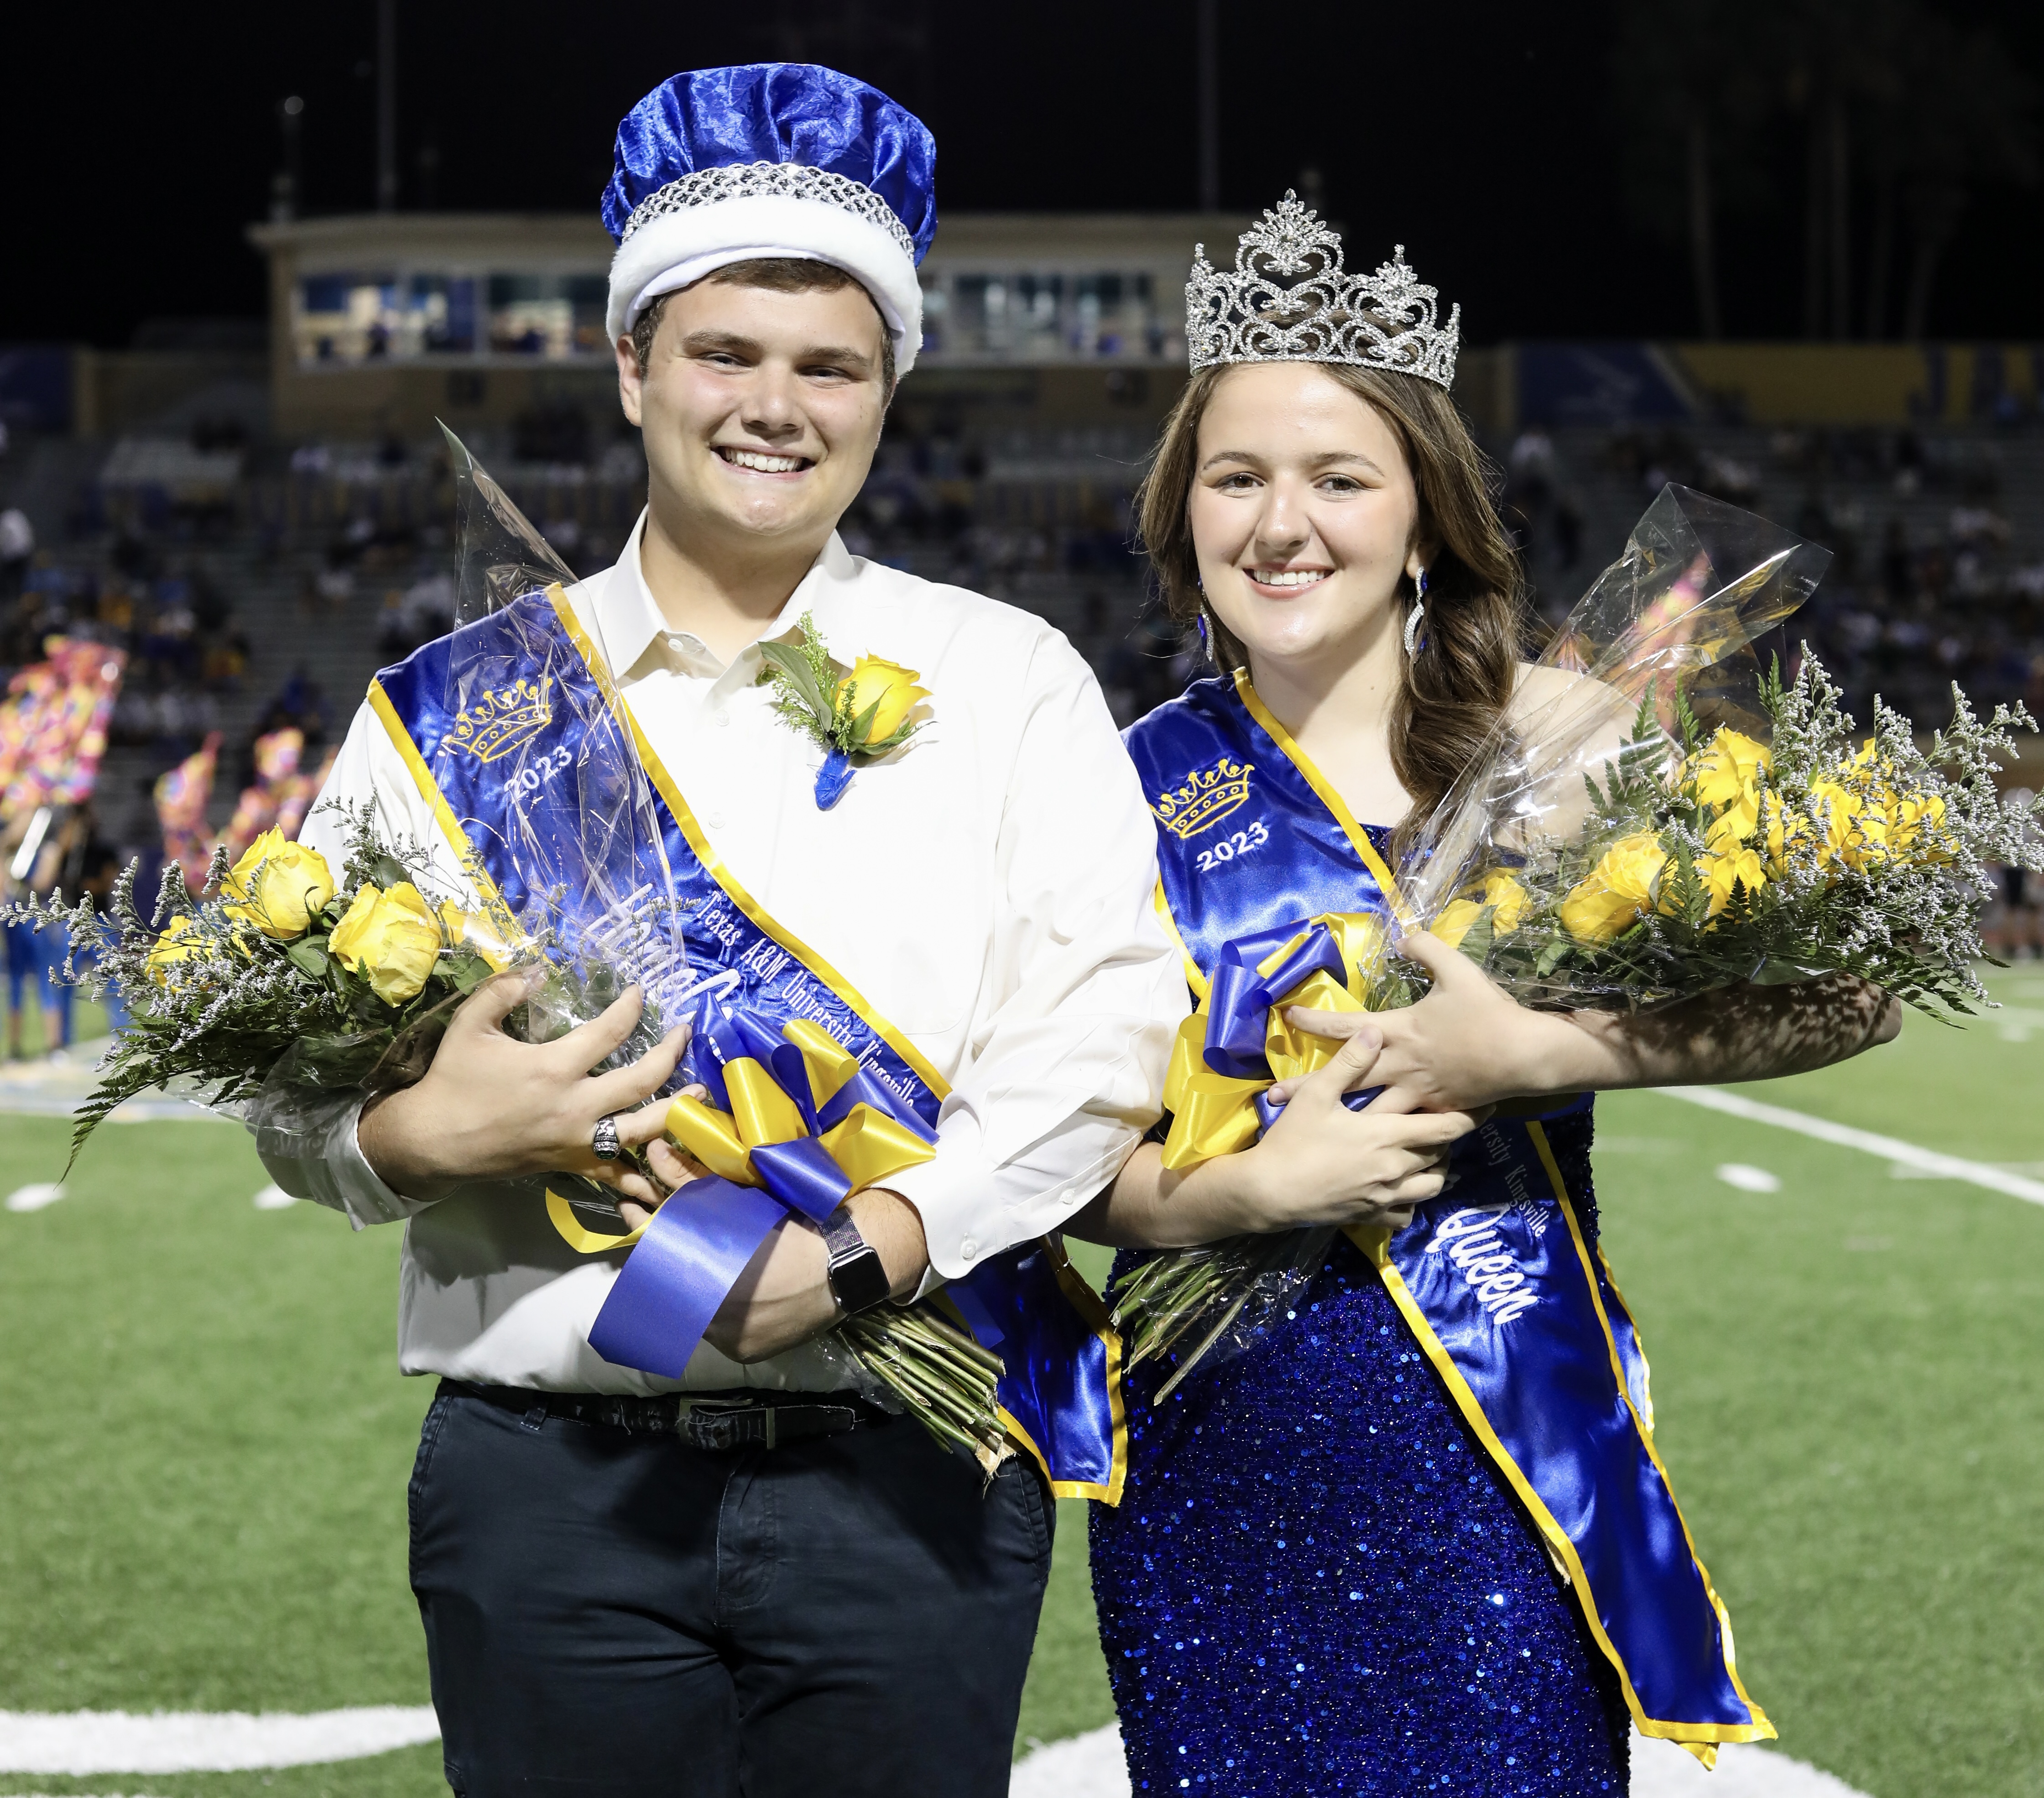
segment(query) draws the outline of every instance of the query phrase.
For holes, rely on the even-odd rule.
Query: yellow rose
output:
[[[336,886],[329,866],[317,850],[287,839],[274,827],[259,836],[236,863],[221,891],[229,916],[277,940],[290,939],[305,933],[313,920],[332,897]]]
[[[1508,935],[1516,930],[1531,899],[1512,875],[1502,870],[1492,870],[1480,885],[1466,889],[1464,895],[1449,902],[1430,928],[1432,934],[1452,947],[1458,947],[1487,906],[1492,909],[1492,928],[1496,936]]]
[[[1771,767],[1771,755],[1767,747],[1737,732],[1721,726],[1683,770],[1685,781],[1700,802],[1723,809],[1753,799],[1761,774]]]
[[[513,965],[516,954],[492,916],[488,912],[467,912],[449,901],[441,905],[439,913],[445,930],[445,939],[450,947],[467,947],[478,955],[494,970],[501,972]]]
[[[1765,885],[1767,877],[1758,851],[1747,847],[1704,858],[1697,870],[1709,893],[1708,916],[1716,916],[1730,903],[1735,882],[1742,885],[1750,897]]]
[[[1562,923],[1578,941],[1595,943],[1611,941],[1656,904],[1654,886],[1669,859],[1655,835],[1642,832],[1622,839],[1608,850],[1595,868],[1564,900],[1558,911]]]
[[[1898,855],[1914,851],[1919,833],[1927,828],[1934,832],[1942,828],[1945,816],[1945,803],[1940,796],[1915,794],[1901,797],[1895,801],[1892,813],[1892,841]],[[1915,859],[1941,863],[1950,860],[1950,856],[1934,843]]]
[[[149,951],[146,962],[151,978],[160,986],[167,983],[167,970],[175,964],[201,952],[198,944],[180,940],[193,928],[194,920],[189,913],[175,916],[161,933],[156,945]]]
[[[353,971],[367,976],[375,994],[390,1005],[401,1005],[420,993],[437,959],[442,944],[440,921],[411,882],[400,882],[385,893],[365,882],[328,941],[331,953]]]
[[[833,702],[856,721],[868,707],[877,707],[859,741],[862,746],[882,742],[897,730],[917,702],[930,695],[916,684],[919,674],[886,659],[862,655],[851,673],[840,681]]]

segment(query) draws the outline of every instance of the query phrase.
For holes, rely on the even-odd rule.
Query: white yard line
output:
[[[2044,1181],[1989,1164],[1949,1154],[1794,1110],[1758,1101],[1717,1086],[1655,1088],[1665,1096],[1746,1120],[1781,1128],[1815,1139],[1868,1153],[1927,1177],[1969,1183],[2034,1204],[2044,1204]]]
[[[377,1706],[307,1714],[85,1712],[54,1713],[0,1712],[0,1772],[79,1774],[236,1771],[326,1763],[359,1758],[438,1739],[439,1727],[432,1707]]]
[[[1782,1754],[1758,1747],[1735,1746],[1721,1749],[1715,1773],[1707,1773],[1689,1754],[1673,1744],[1633,1735],[1631,1798],[1867,1798],[1833,1776]],[[1132,1798],[1116,1727],[1112,1724],[1085,1735],[1037,1749],[1016,1765],[1011,1779],[1010,1798]]]

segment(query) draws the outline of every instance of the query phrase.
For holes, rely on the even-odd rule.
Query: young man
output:
[[[862,1400],[813,1339],[849,1308],[957,1279],[1062,1221],[1105,1185],[1157,1112],[1184,982],[1153,912],[1153,830],[1093,678],[1063,638],[1034,617],[851,557],[834,531],[867,472],[895,380],[913,364],[921,324],[915,264],[934,233],[931,140],[920,123],[871,88],[822,68],[771,64],[674,77],[623,121],[605,214],[620,244],[609,310],[624,412],[644,435],[650,503],[617,567],[571,589],[566,603],[693,816],[719,884],[947,1093],[932,1158],[853,1194],[824,1234],[793,1218],[768,1235],[677,1382],[604,1360],[589,1335],[624,1258],[568,1248],[527,1177],[555,1170],[592,1174],[649,1206],[663,1193],[597,1149],[644,1143],[667,1186],[693,1174],[658,1138],[680,1032],[629,1070],[587,1078],[636,1020],[636,994],[558,1043],[528,1047],[496,1028],[524,989],[515,974],[486,984],[457,1016],[425,1081],[264,1154],[279,1183],[368,1223],[408,1218],[399,1337],[404,1370],[441,1375],[412,1484],[413,1562],[452,1785],[470,1798],[541,1789],[644,1795],[1001,1794],[1049,1557],[1052,1512],[1032,1462],[1011,1460],[984,1491],[978,1467]],[[874,655],[919,671],[928,723],[822,809],[814,788],[823,752],[774,711],[759,645],[800,642],[804,616],[840,665]],[[393,723],[395,669],[356,719],[324,797],[376,801],[386,828],[455,859],[427,765],[449,753]],[[316,809],[304,836],[336,858],[338,820]],[[844,1292],[848,1253],[878,1289]]]

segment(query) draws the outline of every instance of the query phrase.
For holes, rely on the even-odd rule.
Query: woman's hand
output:
[[[1374,1033],[1382,1044],[1374,1062],[1371,1081],[1389,1089],[1372,1110],[1396,1096],[1410,1109],[1448,1112],[1473,1109],[1529,1093],[1572,1091],[1587,1085],[1584,1039],[1565,1014],[1535,1012],[1520,1005],[1470,959],[1427,932],[1408,932],[1397,945],[1397,952],[1425,969],[1433,982],[1431,990],[1412,1007],[1364,1013],[1291,1007],[1285,1016],[1297,1028],[1333,1039]],[[1292,1086],[1304,1090],[1304,1082],[1289,1082],[1273,1089],[1274,1100]]]
[[[559,1171],[585,1176],[645,1205],[656,1205],[665,1193],[628,1161],[601,1162],[592,1147],[596,1123],[614,1116],[620,1147],[640,1147],[661,1137],[666,1100],[647,1103],[671,1076],[687,1040],[687,1026],[678,1026],[632,1066],[592,1078],[589,1073],[628,1039],[642,1010],[642,994],[635,985],[596,1018],[548,1043],[523,1044],[502,1032],[502,1020],[528,996],[542,970],[521,968],[495,976],[478,987],[454,1013],[425,1077],[416,1085],[365,1105],[358,1135],[363,1152],[381,1179],[402,1195],[421,1201],[437,1198],[458,1183]]]
[[[1839,974],[1779,985],[1735,985],[1637,1014],[1594,1011],[1536,1011],[1519,1005],[1468,958],[1424,932],[1404,936],[1398,952],[1427,970],[1433,989],[1412,1007],[1365,1014],[1291,1008],[1286,1015],[1297,1027],[1331,1039],[1373,1032],[1382,1040],[1372,1077],[1425,1109],[1471,1108],[1517,1098],[1640,1087],[1738,1081],[1776,1078],[1835,1063],[1892,1039],[1900,1029],[1900,1004],[1868,982]]]
[[[1382,1038],[1366,1028],[1350,1035],[1325,1068],[1286,1085],[1283,1109],[1258,1142],[1230,1160],[1243,1231],[1271,1231],[1308,1224],[1373,1223],[1437,1197],[1444,1188],[1449,1147],[1481,1120],[1464,1110],[1422,1111],[1409,1090],[1386,1090],[1359,1113],[1343,1105],[1344,1093],[1381,1082]]]
[[[1409,1093],[1385,1093],[1359,1113],[1340,1103],[1345,1092],[1377,1083],[1381,1039],[1373,1021],[1351,1032],[1327,1066],[1289,1085],[1289,1103],[1259,1141],[1240,1152],[1216,1157],[1182,1174],[1165,1170],[1156,1145],[1142,1145],[1111,1187],[1086,1206],[1066,1227],[1076,1236],[1118,1247],[1187,1247],[1243,1234],[1278,1231],[1304,1225],[1404,1221],[1412,1206],[1438,1196],[1444,1188],[1447,1148],[1482,1120],[1468,1112],[1422,1112]]]

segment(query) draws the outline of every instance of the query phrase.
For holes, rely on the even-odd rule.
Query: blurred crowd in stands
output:
[[[1949,720],[1954,681],[1984,710],[2019,700],[2044,717],[2044,439],[2009,433],[1931,436],[1912,430],[1720,431],[1708,436],[1676,430],[1554,433],[1536,428],[1521,433],[1507,455],[1506,510],[1532,571],[1543,614],[1557,620],[1620,544],[1627,523],[1670,480],[1764,514],[1834,551],[1835,559],[1814,599],[1786,628],[1790,647],[1807,639],[1845,693],[1848,708],[1865,722],[1876,694],[1927,728]]]

